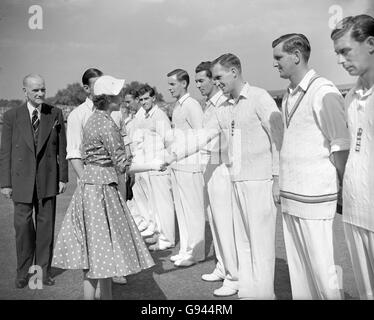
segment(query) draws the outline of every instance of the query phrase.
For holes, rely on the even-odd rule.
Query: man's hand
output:
[[[1,188],[1,194],[5,197],[9,199],[11,199],[12,195],[12,188]]]
[[[59,184],[59,192],[60,194],[64,192],[65,192],[66,188],[66,183],[60,181]]]
[[[280,203],[280,197],[279,180],[279,176],[273,176],[273,183],[272,190],[273,198],[275,205],[279,205]]]
[[[173,152],[173,153],[170,154],[165,156],[164,160],[164,164],[167,166],[171,164],[177,160],[177,154]]]

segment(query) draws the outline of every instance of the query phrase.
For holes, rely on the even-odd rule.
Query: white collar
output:
[[[94,105],[92,100],[88,97],[87,97],[84,103],[85,103],[86,106],[92,111],[94,111]]]
[[[148,113],[146,111],[145,114],[145,118],[147,118],[152,117],[152,116],[158,108],[159,107],[155,104],[152,108]]]
[[[178,99],[178,102],[181,106],[190,96],[190,95],[187,91],[187,93]]]
[[[362,80],[360,77],[357,81],[356,86],[355,84],[354,90],[355,94],[362,98],[372,95],[374,90],[374,86],[373,86],[365,91],[364,87],[363,86]]]
[[[207,101],[211,103],[209,104],[211,104],[215,107],[216,107],[220,98],[224,95],[222,91],[223,90],[218,90],[216,94]]]
[[[32,116],[32,114],[35,109],[38,111],[38,116],[40,116],[41,110],[41,105],[39,105],[36,109],[28,100],[27,103],[27,107],[31,118]]]
[[[316,75],[316,72],[312,69],[308,71],[298,85],[293,89],[292,90],[289,86],[288,88],[288,92],[291,94],[294,94],[300,90],[300,89],[304,91],[304,93],[307,89],[311,79]]]

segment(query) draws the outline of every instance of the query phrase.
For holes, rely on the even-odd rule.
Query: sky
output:
[[[194,84],[195,67],[202,61],[212,60],[224,53],[235,53],[241,60],[244,78],[251,84],[271,91],[287,87],[287,81],[279,78],[278,72],[273,66],[271,42],[281,35],[293,32],[305,34],[310,41],[312,49],[310,64],[319,74],[333,81],[337,85],[355,82],[337,62],[330,36],[332,26],[342,17],[364,13],[374,15],[374,0],[161,0],[0,0],[0,99],[23,99],[22,78],[29,73],[39,73],[46,79],[47,96],[52,96],[72,82],[80,82],[83,72],[90,67],[99,68],[106,74],[125,79],[129,82],[135,80],[149,83],[162,93],[166,101],[173,101],[167,89],[167,73],[176,68],[185,69],[191,77],[190,93],[200,100],[200,95]],[[30,29],[30,21],[35,22],[35,11],[29,11],[34,4],[40,7],[42,20],[38,20],[40,29]]]

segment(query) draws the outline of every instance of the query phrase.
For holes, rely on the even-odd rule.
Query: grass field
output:
[[[219,287],[220,283],[208,283],[201,280],[201,274],[212,271],[215,264],[211,233],[207,224],[206,231],[206,244],[207,260],[189,268],[178,269],[169,261],[169,257],[178,251],[178,245],[173,249],[158,253],[152,253],[156,266],[150,269],[128,277],[128,284],[123,286],[113,285],[113,298],[119,300],[160,300],[173,299],[178,300],[182,299],[189,300],[221,300],[212,295],[213,290]],[[2,230],[0,234],[0,264],[1,268],[0,281],[0,299],[63,299],[82,299],[83,295],[82,282],[82,272],[78,270],[74,271],[68,271],[56,270],[56,285],[52,287],[45,287],[41,290],[21,289],[14,289],[14,283],[16,264],[15,235],[13,224],[13,207],[12,202],[0,197],[0,223]],[[337,215],[334,224],[334,235],[336,262],[341,267],[345,294],[345,299],[357,299],[358,295],[355,285],[343,232],[341,216]],[[285,252],[280,214],[278,213],[277,221],[276,248],[275,292],[278,299],[287,300],[292,298]],[[72,170],[70,170],[70,181],[66,192],[58,197],[57,206],[56,231],[60,230],[62,220],[76,185],[76,180]],[[228,299],[237,299],[236,295]]]

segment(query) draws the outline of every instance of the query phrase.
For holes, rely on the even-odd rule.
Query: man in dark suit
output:
[[[23,81],[23,88],[26,98],[26,103],[20,107],[14,108],[6,112],[3,117],[3,128],[0,151],[0,179],[1,193],[6,197],[13,200],[14,206],[14,225],[16,233],[17,265],[17,277],[15,281],[16,288],[22,288],[27,285],[29,268],[33,265],[41,266],[43,273],[43,285],[53,285],[55,281],[51,278],[50,271],[53,246],[56,200],[56,195],[65,191],[68,175],[68,167],[66,157],[66,141],[64,121],[61,110],[44,103],[45,93],[45,83],[41,76],[32,74],[25,77]],[[35,226],[32,219],[33,210],[35,210]]]

